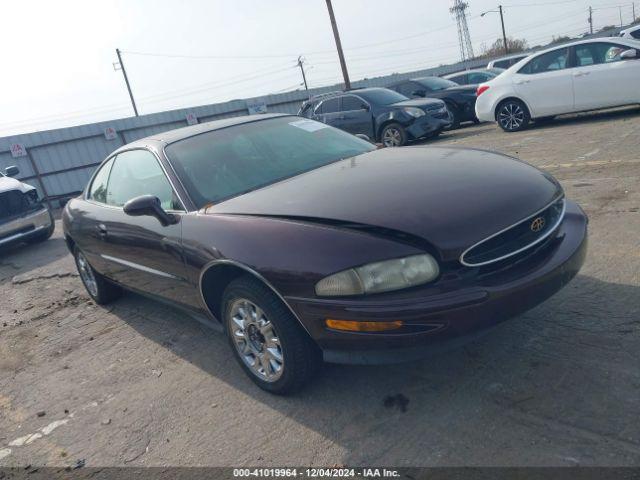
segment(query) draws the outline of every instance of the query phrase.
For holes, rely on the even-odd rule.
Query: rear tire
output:
[[[321,352],[285,304],[271,290],[258,280],[249,276],[243,276],[231,282],[224,291],[222,303],[222,316],[230,346],[239,365],[257,386],[271,393],[282,395],[292,393],[303,387],[314,375],[321,364]]]
[[[496,120],[499,126],[506,132],[515,132],[523,130],[527,127],[530,121],[530,114],[526,106],[522,101],[515,99],[507,99],[499,104],[496,110]]]
[[[87,260],[83,253],[75,246],[74,253],[75,262],[82,282],[88,293],[95,303],[100,305],[109,303],[120,297],[123,293],[121,287],[110,282],[104,277],[94,270]]]
[[[407,142],[407,135],[406,131],[403,126],[398,123],[393,122],[387,125],[382,129],[380,137],[381,139],[381,143],[386,147],[393,147],[404,146]]]

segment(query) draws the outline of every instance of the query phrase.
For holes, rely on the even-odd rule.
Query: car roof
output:
[[[534,52],[520,52],[520,53],[508,55],[506,56],[500,57],[490,61],[489,63],[494,63],[500,61],[508,60],[510,59],[528,56],[532,54]]]
[[[632,39],[617,37],[597,37],[595,38],[583,39],[561,44],[558,44],[552,47],[542,50],[537,51],[531,54],[536,56],[552,51],[556,50],[560,48],[565,48],[584,44],[605,42],[622,43],[632,48],[638,48],[638,41]]]
[[[342,90],[329,92],[312,96],[306,103],[311,103],[317,101],[342,95],[350,95],[348,94],[356,95],[359,93],[365,93],[373,91],[388,90],[388,88],[384,87],[366,87],[364,88],[354,88],[347,90]]]
[[[530,54],[530,57],[535,57],[558,49],[571,47],[577,45],[581,45],[591,43],[597,43],[605,41],[624,44],[632,48],[639,48],[640,46],[638,41],[633,39],[617,37],[598,37],[594,38],[584,39],[562,44],[558,44],[552,47],[542,50],[540,50]],[[528,56],[509,67],[508,72],[514,72],[520,69],[529,58]]]
[[[133,148],[143,147],[153,143],[166,145],[177,141],[203,133],[217,130],[237,125],[261,121],[273,118],[289,116],[296,116],[292,114],[273,113],[269,114],[259,114],[227,118],[203,123],[167,131],[149,136],[124,145],[114,152],[115,153]]]

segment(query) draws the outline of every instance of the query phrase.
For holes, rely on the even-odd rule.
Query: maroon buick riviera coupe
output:
[[[535,306],[562,288],[580,270],[587,250],[587,218],[579,206],[565,198],[561,187],[552,176],[514,158],[482,150],[436,147],[377,148],[359,138],[316,121],[285,115],[262,115],[226,119],[163,133],[123,146],[103,161],[81,196],[68,202],[62,217],[65,237],[87,291],[98,304],[108,303],[128,289],[169,301],[223,326],[237,361],[258,386],[273,393],[293,392],[310,379],[322,361],[345,363],[380,363],[405,361],[470,337],[494,324]]]

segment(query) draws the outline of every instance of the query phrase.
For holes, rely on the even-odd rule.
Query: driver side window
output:
[[[183,210],[165,174],[154,155],[146,150],[130,150],[116,155],[109,179],[106,198],[107,204],[122,207],[128,201],[139,196],[149,194],[159,198],[162,208],[166,210]]]

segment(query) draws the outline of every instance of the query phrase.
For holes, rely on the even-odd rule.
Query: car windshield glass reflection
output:
[[[368,89],[365,91],[361,91],[357,92],[359,96],[363,97],[367,101],[372,104],[377,105],[391,105],[395,103],[404,101],[409,99],[409,98],[401,94],[391,90],[381,88],[379,89]]]
[[[230,198],[331,163],[375,149],[373,145],[352,135],[318,122],[297,117],[281,117],[208,132],[181,140],[166,147],[166,153],[198,208]]]

